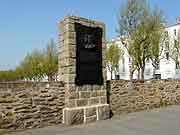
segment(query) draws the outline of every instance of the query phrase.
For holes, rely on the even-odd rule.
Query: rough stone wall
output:
[[[109,84],[110,85],[109,92],[108,97],[109,95],[109,101],[111,110],[114,115],[119,115],[138,111],[161,107],[168,105],[179,104],[180,102],[180,80],[154,80],[143,82],[131,82],[120,80],[118,81],[110,81]]]
[[[23,129],[46,126],[54,124],[58,124],[62,122],[62,110],[64,107],[64,85],[62,82],[50,83],[42,83],[22,82],[18,83],[12,82],[14,83],[0,83],[0,129],[6,129],[10,131],[14,130]]]
[[[73,124],[93,121],[99,119],[100,119],[99,114],[99,112],[102,112],[104,108],[104,110],[108,110],[107,100],[106,89],[106,74],[105,53],[106,46],[105,43],[105,24],[102,23],[97,21],[94,21],[80,17],[72,16],[66,16],[60,23],[59,28],[60,26],[59,43],[59,74],[61,77],[61,81],[65,81],[65,106],[66,108],[64,112],[64,116],[65,122],[66,120],[68,124]],[[102,44],[102,60],[103,58],[102,67],[104,84],[102,85],[88,85],[78,86],[75,84],[76,70],[76,38],[75,23],[79,23],[86,26],[95,27],[99,27],[103,29]],[[103,104],[106,107],[102,107]]]

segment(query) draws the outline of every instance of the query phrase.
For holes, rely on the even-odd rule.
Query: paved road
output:
[[[110,120],[103,121],[99,121],[99,122],[71,127],[67,127],[55,126],[39,129],[34,129],[21,132],[12,133],[11,135],[180,135],[180,106],[172,106],[167,108],[157,109],[147,112],[132,113],[128,115],[121,117],[115,117]]]

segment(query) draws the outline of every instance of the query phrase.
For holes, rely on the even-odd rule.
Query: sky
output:
[[[117,36],[115,29],[117,25],[117,16],[120,6],[127,0],[0,0],[0,70],[14,69],[23,59],[27,53],[35,49],[41,49],[46,47],[48,41],[53,38],[57,44],[58,40],[58,34],[59,30],[58,28],[58,24],[63,17],[68,15],[72,15],[85,17],[90,19],[102,21],[106,24],[106,35],[107,41]],[[151,7],[158,7],[163,10],[167,23],[171,24],[175,23],[176,17],[180,16],[180,0],[149,0]]]

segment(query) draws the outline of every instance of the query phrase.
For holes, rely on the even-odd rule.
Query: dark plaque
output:
[[[75,80],[77,85],[90,84],[94,84],[101,85],[103,84],[102,69],[102,28],[96,27],[97,28],[92,27],[88,27],[77,23],[75,24],[76,36],[76,80]]]

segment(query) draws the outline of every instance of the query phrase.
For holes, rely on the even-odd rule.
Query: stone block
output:
[[[66,32],[71,32],[75,31],[75,26],[73,22],[68,22],[66,23],[64,28]]]
[[[85,116],[88,117],[96,115],[96,109],[98,108],[94,107],[89,107],[91,108],[86,108],[86,109],[85,113],[86,112]]]
[[[78,107],[83,106],[89,105],[88,104],[88,99],[78,99],[77,101],[77,105]]]
[[[85,85],[81,86],[77,86],[76,89],[78,91],[92,91],[92,87],[94,86],[91,85]]]
[[[101,86],[97,85],[93,85],[93,90],[101,90]]]
[[[75,45],[76,43],[76,39],[68,39],[64,41],[64,44],[67,45]]]
[[[75,18],[74,17],[70,17],[68,16],[64,18],[62,22],[64,22],[64,24],[74,23],[75,22]]]
[[[73,74],[63,74],[64,76],[64,81],[66,84],[66,86],[70,86],[72,83],[73,85],[73,83],[75,79],[75,75]],[[70,90],[71,90],[71,88],[67,88]],[[74,89],[74,88],[73,87],[73,89]]]
[[[99,104],[99,98],[97,97],[93,98],[88,99],[89,105],[95,105]]]
[[[91,92],[87,91],[83,91],[79,92],[80,94],[80,98],[90,98],[90,96]]]
[[[69,83],[71,82],[67,83],[67,81],[65,85],[65,90],[71,92],[72,91],[76,91],[76,85],[73,83]]]
[[[97,91],[92,91],[91,93],[91,97],[97,97],[98,96]]]
[[[103,96],[105,97],[100,97],[100,103],[103,104],[107,104],[107,97]]]
[[[110,118],[110,112],[109,105],[105,104],[107,105],[98,106],[98,117],[99,115],[98,120],[104,120]]]
[[[88,117],[86,119],[86,123],[89,123],[97,121],[97,116],[95,114],[94,116]]]
[[[97,91],[97,96],[106,96],[106,90],[100,90],[102,91]]]
[[[84,121],[84,110],[82,109],[65,109],[63,110],[64,114],[64,124],[69,125],[78,124],[82,124]]]
[[[2,98],[0,96],[0,103],[12,103],[16,101],[16,99],[12,97]]]
[[[79,97],[79,92],[73,91],[68,91],[68,96],[67,94],[68,97],[66,98],[73,99],[78,99]]]
[[[76,101],[76,99],[70,99],[72,100],[67,100],[69,101],[65,102],[66,106],[67,107],[71,108],[77,106]]]
[[[67,32],[65,32],[63,36],[64,36],[65,39],[76,39],[76,33],[73,31],[74,32],[70,31],[72,32],[69,31]]]
[[[65,65],[68,66],[75,66],[76,62],[75,57],[74,59],[72,55],[69,55],[70,58],[68,58],[68,64]]]

